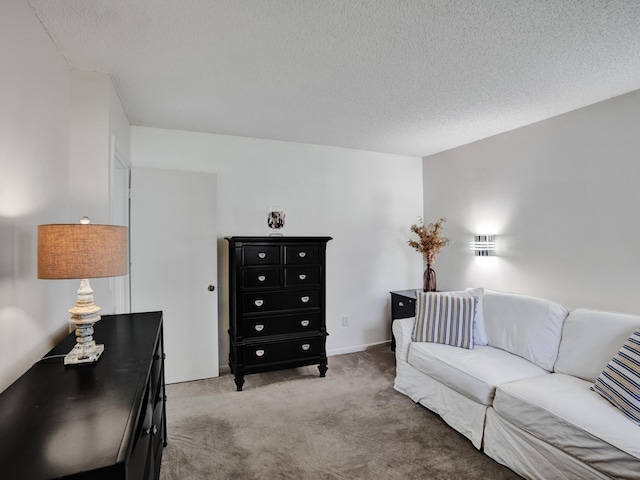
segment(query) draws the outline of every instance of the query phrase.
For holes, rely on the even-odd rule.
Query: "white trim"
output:
[[[120,154],[117,147],[117,141],[115,135],[112,135],[110,141],[109,186],[109,220],[111,224],[125,225],[129,229],[129,208],[130,173],[131,169],[129,163]],[[126,276],[110,278],[109,282],[113,297],[114,313],[127,313],[131,312],[131,297],[130,278],[128,272]],[[122,171],[123,175],[117,179],[121,181],[116,185],[116,171]],[[116,202],[119,208],[117,212],[115,208]],[[130,247],[128,244],[128,250],[130,253]]]
[[[376,342],[368,344],[345,347],[329,350],[327,352],[328,357],[332,356],[358,352],[367,350],[369,348],[385,344],[390,344],[390,340],[385,340],[387,341]]]

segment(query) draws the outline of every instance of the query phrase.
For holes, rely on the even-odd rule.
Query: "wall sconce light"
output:
[[[122,226],[90,224],[89,217],[83,217],[80,224],[54,224],[38,226],[38,279],[80,279],[80,287],[77,292],[77,300],[75,306],[69,310],[71,317],[68,321],[75,326],[76,344],[63,361],[65,365],[83,364],[96,362],[104,350],[104,345],[97,345],[93,339],[94,325],[101,317],[97,314],[101,309],[93,303],[93,292],[88,279],[93,278],[121,276],[127,274],[127,228]]]
[[[494,256],[496,249],[496,244],[495,235],[476,235],[473,242],[470,243],[471,250],[474,250],[475,256]]]

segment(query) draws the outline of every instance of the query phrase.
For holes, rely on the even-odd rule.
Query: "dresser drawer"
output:
[[[289,245],[285,247],[285,263],[288,265],[294,265],[315,264],[319,263],[319,248],[315,246],[299,245]]]
[[[141,410],[136,425],[134,433],[132,452],[129,461],[128,474],[129,478],[145,478],[145,473],[147,469],[149,455],[151,447],[151,432],[153,424],[153,402],[150,382],[146,387]]]
[[[320,267],[290,267],[285,269],[284,273],[285,279],[285,287],[309,285],[320,285]]]
[[[152,421],[152,425],[150,433],[152,437],[152,446],[156,451],[163,442],[164,420],[164,401],[162,397],[155,400],[156,401],[153,412]]]
[[[277,287],[281,286],[281,282],[282,270],[279,268],[251,268],[242,270],[242,288],[262,288]]]
[[[320,314],[316,313],[306,313],[302,314],[269,316],[263,316],[251,318],[247,318],[243,320],[243,330],[245,338],[258,337],[283,334],[319,331],[321,318]]]
[[[157,392],[160,388],[162,384],[162,369],[164,361],[164,355],[161,344],[160,342],[157,346],[153,356],[150,378],[152,392]]]
[[[396,294],[392,294],[391,297],[392,306],[391,304],[392,315],[392,319],[407,318],[415,316],[415,299],[410,298],[402,296]]]
[[[163,447],[166,441],[164,434],[165,427],[164,422],[164,406],[159,404],[154,411],[151,444],[151,456],[152,456],[150,468],[152,470],[150,473],[149,478],[158,479],[161,468]]]
[[[256,245],[252,246],[244,246],[242,249],[243,265],[276,265],[280,264],[280,247],[271,245]]]
[[[314,309],[319,308],[320,302],[320,292],[317,290],[305,290],[303,291],[269,292],[247,293],[243,294],[243,309],[246,314],[265,312],[269,312],[283,310],[308,309]]]
[[[250,366],[260,365],[300,359],[316,357],[320,356],[323,351],[325,336],[321,337],[316,337],[258,344],[248,345],[244,347],[244,357],[245,365]]]

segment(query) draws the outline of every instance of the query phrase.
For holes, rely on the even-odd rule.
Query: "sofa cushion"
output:
[[[488,341],[486,333],[484,317],[484,299],[483,301],[484,293],[484,288],[466,288],[464,293],[477,297],[476,311],[474,319],[474,345],[487,345]]]
[[[592,389],[600,394],[623,412],[631,421],[640,426],[640,328],[629,337],[629,338],[605,368],[596,381]]]
[[[484,405],[491,405],[496,386],[503,383],[541,375],[549,375],[546,371],[526,360],[502,350],[487,346],[479,346],[471,350],[462,349],[446,345],[433,343],[419,343],[413,342],[410,346],[407,360],[410,365],[469,398]]]
[[[412,338],[415,342],[435,342],[470,349],[474,348],[473,335],[473,322],[477,297],[463,297],[441,294],[420,292],[417,297],[416,306],[416,318]]]
[[[496,390],[493,407],[498,415],[517,427],[550,444],[570,455],[615,478],[638,478],[638,462],[640,458],[640,447],[638,427],[627,419],[622,413],[607,401],[590,389],[592,383],[567,375],[556,373],[501,385]]]
[[[625,341],[640,325],[640,316],[585,309],[572,310],[564,324],[562,338],[554,371],[578,377],[589,382],[594,382]]]
[[[485,417],[487,406],[475,401],[422,372],[405,362],[399,362],[396,367],[396,374],[394,382],[394,388],[442,417],[444,421],[470,440],[477,449],[481,448],[484,431]],[[455,347],[448,347],[455,350]]]
[[[531,361],[540,367],[548,371],[552,370],[557,357],[562,331],[563,323],[569,312],[568,308],[558,303],[548,300],[524,295],[484,290],[484,320],[489,345],[502,349]]]

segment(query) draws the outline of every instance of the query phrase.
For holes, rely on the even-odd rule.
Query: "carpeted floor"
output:
[[[386,345],[368,351],[330,357],[327,378],[319,378],[316,366],[247,376],[243,392],[236,392],[231,374],[213,379],[167,386],[168,445],[164,450],[160,480],[271,479],[312,480],[399,479],[520,479],[517,475],[477,451],[470,442],[442,422],[439,417],[393,389],[394,357]]]

